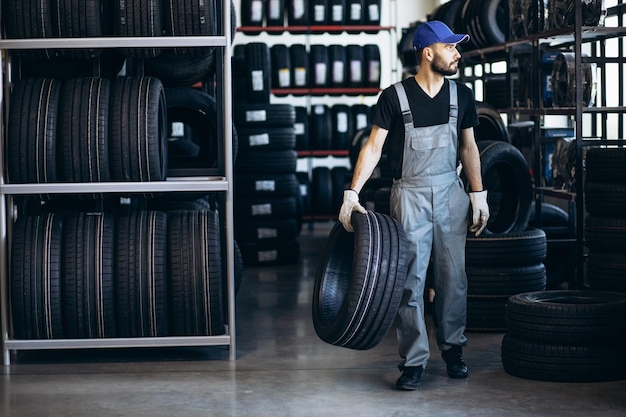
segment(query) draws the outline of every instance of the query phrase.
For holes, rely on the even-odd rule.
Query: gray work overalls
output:
[[[409,269],[402,301],[399,309],[397,330],[399,354],[404,360],[404,366],[425,366],[429,357],[429,343],[424,318],[424,301],[423,296],[428,265],[432,255],[435,296],[435,314],[438,320],[436,339],[440,349],[445,350],[452,345],[465,345],[466,341],[464,334],[466,319],[467,291],[467,280],[465,272],[465,248],[469,199],[456,172],[458,140],[457,128],[458,110],[457,87],[455,81],[449,81],[450,91],[450,116],[447,124],[415,128],[407,96],[401,82],[394,84],[399,99],[405,131],[404,150],[402,165],[402,178],[394,181],[391,193],[391,215],[401,222],[409,240]]]

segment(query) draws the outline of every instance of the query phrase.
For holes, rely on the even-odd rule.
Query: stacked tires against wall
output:
[[[546,256],[546,236],[542,229],[527,228],[533,199],[531,178],[528,166],[521,152],[513,146],[503,141],[478,141],[480,155],[483,184],[488,193],[488,201],[491,215],[485,231],[478,237],[468,235],[466,246],[466,269],[468,281],[468,300],[467,327],[468,331],[487,331],[500,332],[505,329],[505,307],[507,299],[511,296],[522,292],[544,290],[546,285],[546,271],[543,262]]]
[[[216,335],[224,333],[224,240],[216,204],[178,201],[174,204],[164,196],[149,194],[132,194],[120,199],[118,195],[85,192],[69,195],[54,194],[15,198],[17,218],[11,229],[10,287],[13,336],[17,338],[70,338]],[[164,85],[158,77],[144,75],[118,76],[119,68],[100,67],[101,77],[89,75],[89,68],[98,67],[92,59],[105,54],[117,55],[130,66],[137,60],[158,55],[161,51],[150,49],[108,50],[43,50],[16,52],[12,61],[27,73],[37,71],[15,82],[10,98],[7,137],[7,181],[12,184],[33,183],[93,183],[109,181],[164,181],[168,174],[168,110]],[[98,1],[56,2],[54,11],[45,7],[46,1],[6,1],[7,34],[9,38],[50,37],[81,37],[109,35],[101,21],[106,14]],[[180,35],[207,35],[215,32],[215,3],[180,0],[163,9],[158,1],[138,1],[110,11],[117,21],[115,36],[157,36],[161,34],[161,22],[167,20],[165,33]],[[168,19],[191,5],[193,11],[184,19]],[[189,31],[195,20],[208,22],[201,31]],[[213,51],[188,49],[188,53],[203,57]],[[56,74],[66,67],[72,70],[57,79]],[[171,20],[182,26],[175,29],[167,25]],[[27,24],[46,20],[50,25]],[[53,26],[52,14],[60,17]],[[53,75],[45,74],[44,68],[50,68]]]
[[[585,205],[588,215],[585,220],[585,243],[588,249],[587,278],[592,289],[626,293],[626,249],[624,245],[626,238],[626,150],[619,148],[590,148],[586,154],[586,168]]]
[[[295,125],[296,121],[295,107],[290,104],[270,104],[271,72],[270,49],[265,43],[247,43],[239,53],[246,70],[242,75],[248,87],[247,94],[234,104],[234,122],[238,129],[240,148],[235,174],[235,235],[241,246],[243,262],[249,265],[265,265],[293,263],[299,259],[299,237],[302,221],[302,197],[296,173],[297,162]]]

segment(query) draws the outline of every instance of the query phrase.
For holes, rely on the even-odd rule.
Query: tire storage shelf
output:
[[[266,43],[271,51],[270,103],[292,103],[296,108],[296,147],[298,162],[297,172],[303,199],[303,218],[312,228],[313,222],[336,219],[339,208],[337,204],[351,175],[351,144],[357,132],[370,127],[370,113],[382,86],[399,80],[397,64],[396,0],[339,0],[332,2],[313,0],[293,0],[262,2],[258,0],[241,0],[241,23],[236,30],[245,36],[237,38],[239,43],[251,42]],[[373,68],[369,65],[377,54],[377,67]],[[362,68],[353,67],[358,58],[362,63]],[[378,49],[379,44],[384,44],[384,48]],[[248,82],[248,89],[254,88]]]
[[[535,219],[541,226],[542,212],[547,210],[544,197],[565,200],[571,209],[570,227],[572,238],[556,239],[557,243],[571,246],[575,255],[575,277],[569,282],[571,290],[589,287],[589,268],[598,266],[589,262],[594,258],[604,265],[606,244],[596,256],[589,256],[597,248],[598,232],[605,237],[604,231],[611,229],[620,234],[623,214],[614,211],[606,215],[612,218],[599,225],[594,222],[600,214],[589,211],[589,198],[593,197],[592,208],[605,205],[605,200],[594,201],[598,193],[613,200],[619,210],[624,207],[622,171],[619,155],[600,155],[593,153],[594,165],[614,164],[614,175],[607,185],[590,182],[589,163],[585,163],[592,148],[609,149],[624,148],[626,133],[626,94],[621,89],[626,81],[623,69],[626,62],[623,52],[626,29],[624,20],[626,5],[623,0],[605,1],[570,1],[567,7],[560,8],[558,1],[554,2],[554,8],[549,10],[536,10],[544,7],[542,2],[501,2],[500,6],[511,12],[511,30],[516,36],[509,36],[505,42],[463,51],[463,63],[462,80],[474,86],[484,86],[484,96],[488,94],[487,83],[498,78],[503,88],[502,96],[498,96],[498,112],[507,115],[509,126],[519,128],[520,136],[527,142],[534,178],[535,200]],[[554,184],[546,184],[546,177],[553,174],[550,170],[558,151],[557,138],[549,135],[543,125],[544,121],[553,116],[567,116],[567,125],[558,136],[573,139],[560,155],[569,152],[568,165],[556,165],[562,169],[560,181]],[[610,268],[602,274],[623,274],[623,250],[616,244],[609,254]],[[626,284],[615,287],[591,287],[598,290],[625,290]],[[529,5],[529,13],[522,17],[517,8],[522,4]],[[605,168],[601,169],[595,180],[608,181]],[[506,66],[505,72],[491,72],[494,66],[501,63]],[[588,224],[592,227],[593,249],[589,244]],[[609,239],[619,236],[610,233]],[[541,17],[532,21],[532,15]]]
[[[217,115],[223,119],[223,140],[224,166],[215,174],[168,178],[164,181],[91,182],[39,183],[10,183],[6,177],[7,170],[6,137],[2,137],[2,154],[0,160],[0,170],[3,174],[0,181],[0,303],[2,342],[2,358],[4,365],[11,365],[11,352],[26,350],[163,347],[204,346],[228,346],[229,360],[236,360],[235,341],[235,281],[234,272],[235,256],[233,230],[232,184],[233,172],[231,67],[230,60],[224,59],[223,65],[217,65],[218,79],[223,80],[220,93],[224,106]],[[11,313],[11,288],[10,283],[11,235],[17,228],[13,222],[15,215],[15,200],[18,196],[37,195],[53,196],[57,202],[70,195],[111,193],[119,196],[156,194],[181,192],[205,194],[215,192],[225,195],[225,223],[224,244],[222,251],[226,253],[224,265],[227,287],[225,291],[228,307],[224,314],[224,331],[211,336],[176,335],[172,333],[156,337],[108,337],[106,332],[73,338],[67,336],[55,339],[52,332],[48,332],[49,339],[39,338],[30,334],[16,339],[15,334],[25,335],[24,329],[15,331]],[[225,55],[219,49],[229,50],[231,43],[231,8],[217,5],[217,10],[223,23],[217,25],[225,35],[181,36],[161,36],[157,37],[137,36],[74,38],[66,37],[27,39],[0,39],[2,76],[0,80],[0,98],[4,110],[2,120],[2,136],[6,134],[10,87],[12,82],[11,55],[13,51],[26,50],[34,51],[59,48],[68,51],[79,49],[142,48],[188,48],[210,47],[215,48],[217,57]],[[35,247],[36,243],[20,245],[20,252]],[[43,251],[49,249],[44,242]],[[77,276],[82,274],[78,269]],[[106,231],[106,225],[101,230]]]

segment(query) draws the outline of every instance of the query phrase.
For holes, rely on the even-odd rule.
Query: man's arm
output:
[[[362,148],[359,154],[354,170],[351,186],[352,189],[359,193],[366,182],[370,177],[373,171],[376,167],[382,155],[382,150],[389,131],[384,129],[376,125],[373,125],[368,140]]]
[[[463,167],[471,189],[469,196],[472,210],[472,224],[469,229],[477,238],[487,226],[490,214],[487,199],[487,192],[483,187],[481,172],[480,155],[474,136],[473,128],[462,129],[460,145],[460,157],[463,164]]]
[[[388,131],[377,126],[373,125],[370,135],[366,143],[361,150],[354,169],[353,177],[350,189],[344,190],[343,201],[339,214],[339,220],[348,232],[353,232],[353,228],[351,224],[351,216],[354,211],[365,214],[366,210],[359,202],[359,193],[377,165],[382,155],[382,149],[388,133]]]
[[[472,127],[461,130],[460,152],[460,156],[464,171],[472,192],[476,192],[483,191],[483,185],[481,173],[480,156],[475,140],[473,127]]]

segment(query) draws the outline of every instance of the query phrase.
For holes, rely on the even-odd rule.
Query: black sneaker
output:
[[[468,375],[468,368],[463,359],[462,351],[462,347],[457,345],[453,345],[450,349],[442,351],[442,357],[446,363],[448,376],[452,378],[466,378]]]
[[[423,367],[419,366],[415,367],[411,367],[401,366],[400,369],[403,372],[399,379],[396,382],[396,388],[402,390],[413,390],[417,389],[422,373]]]

